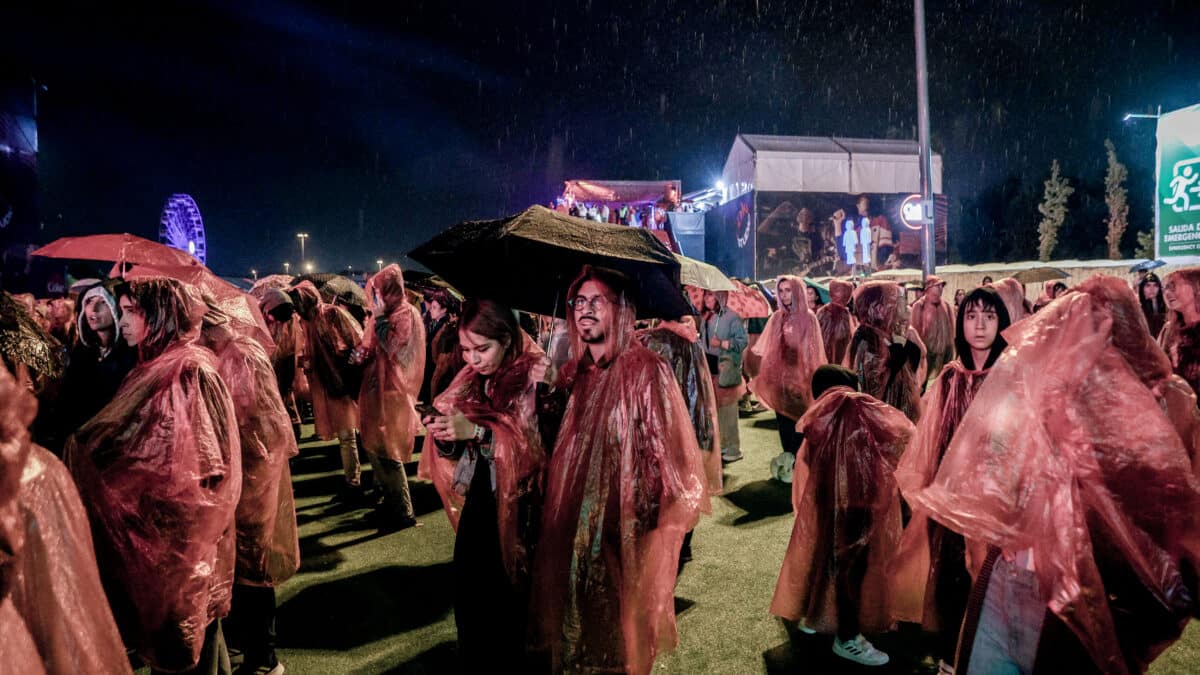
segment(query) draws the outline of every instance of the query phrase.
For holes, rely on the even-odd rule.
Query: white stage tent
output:
[[[918,146],[915,141],[895,140],[739,134],[732,145],[722,175],[728,201],[750,191],[894,194],[920,192]],[[942,157],[935,153],[932,158],[934,193],[942,193]]]

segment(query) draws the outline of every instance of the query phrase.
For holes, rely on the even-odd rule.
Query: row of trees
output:
[[[1153,251],[1152,232],[1130,232],[1130,202],[1126,183],[1130,178],[1129,169],[1118,159],[1114,143],[1106,139],[1107,166],[1102,184],[1065,176],[1057,159],[1052,162],[1049,177],[1042,182],[1040,191],[1017,175],[1012,175],[987,189],[976,198],[963,205],[952,240],[965,262],[1028,260],[1035,255],[1043,262],[1052,258],[1091,258],[1105,256],[1111,259],[1122,259],[1122,250],[1140,257],[1150,257]],[[1041,216],[1040,222],[1032,219],[1035,209]]]

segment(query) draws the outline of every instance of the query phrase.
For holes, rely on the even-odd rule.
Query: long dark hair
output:
[[[133,281],[118,288],[118,297],[128,295],[135,304],[146,325],[146,335],[137,346],[140,362],[148,361],[161,354],[174,343],[191,332],[198,317],[196,302],[178,280],[166,278],[152,278]]]
[[[1002,296],[991,287],[977,287],[965,296],[959,306],[955,330],[955,347],[961,361],[968,370],[988,370],[1008,345],[1001,333],[1012,323]],[[972,308],[994,311],[998,319],[997,335],[991,346],[986,363],[977,369],[973,359],[971,348],[965,337],[964,330],[964,318],[967,311]]]
[[[521,353],[523,344],[521,330],[512,310],[492,300],[468,298],[463,302],[459,331],[469,331],[486,338],[496,340],[503,345],[505,350],[502,363],[507,363]]]

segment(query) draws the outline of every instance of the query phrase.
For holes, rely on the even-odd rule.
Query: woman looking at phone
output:
[[[555,373],[549,359],[521,330],[512,311],[490,300],[466,300],[458,334],[466,365],[434,403],[437,412],[422,419],[437,451],[422,452],[419,476],[433,480],[457,534],[454,553],[454,603],[460,653],[468,670],[523,664],[530,568],[540,515],[546,449],[552,447],[557,418],[561,416],[561,400],[551,388]]]

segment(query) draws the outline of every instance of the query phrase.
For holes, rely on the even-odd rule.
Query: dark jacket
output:
[[[56,439],[55,447],[60,448],[67,438],[111,401],[127,375],[137,365],[137,351],[118,338],[114,346],[107,354],[102,356],[99,348],[87,344],[82,340],[71,350],[62,385],[60,402],[59,429],[60,438]]]

